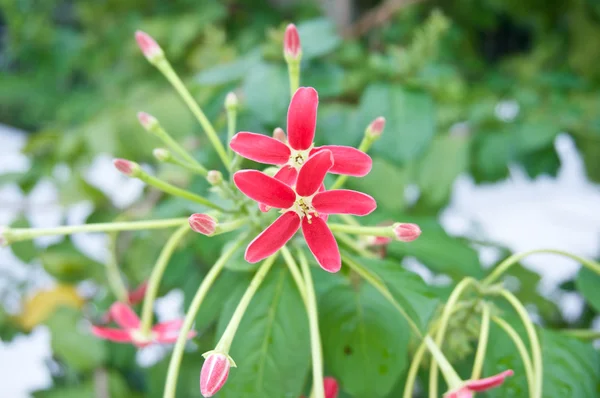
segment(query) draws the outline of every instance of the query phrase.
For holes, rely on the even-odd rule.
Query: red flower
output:
[[[313,142],[315,133],[318,102],[318,93],[313,87],[300,87],[295,93],[289,105],[287,121],[288,134],[287,143],[265,135],[247,132],[240,132],[233,137],[230,143],[232,150],[244,157],[260,163],[282,166],[274,177],[279,180],[289,185],[293,185],[300,169],[310,156],[322,151],[327,150],[332,153],[334,161],[332,166],[329,170],[330,173],[362,177],[370,172],[372,165],[372,160],[367,154],[353,147],[329,145],[315,148]]]
[[[332,233],[327,226],[325,217],[330,214],[348,214],[364,216],[376,209],[376,202],[371,196],[353,190],[335,190],[318,192],[328,171],[335,165],[331,150],[322,150],[309,158],[301,168],[294,188],[277,179],[255,170],[243,170],[234,174],[234,183],[245,195],[258,202],[274,208],[282,209],[284,213],[251,242],[246,251],[245,260],[251,263],[255,263],[275,253],[302,227],[302,231],[309,248],[322,268],[330,272],[337,272],[341,266],[341,260],[338,245]]]
[[[456,390],[448,392],[444,396],[444,398],[472,398],[475,392],[481,392],[500,386],[506,378],[514,374],[513,370],[507,370],[499,374],[493,376],[478,380],[466,381],[463,386]]]
[[[120,302],[115,302],[111,307],[109,311],[110,317],[121,329],[109,328],[92,325],[92,333],[98,337],[115,342],[124,343],[131,343],[138,347],[144,347],[154,343],[162,343],[167,344],[176,342],[183,320],[180,319],[161,323],[153,326],[149,335],[144,335],[140,328],[140,319],[128,305]],[[195,331],[190,331],[188,338],[194,337]]]
[[[339,391],[339,387],[336,379],[332,377],[325,377],[323,382],[324,388],[324,394],[325,398],[337,398],[338,396]],[[303,398],[305,397],[300,397]]]

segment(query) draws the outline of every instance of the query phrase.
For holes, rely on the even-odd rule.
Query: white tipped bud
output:
[[[223,180],[223,177],[221,172],[216,170],[209,170],[207,176],[207,180],[211,185],[215,186],[221,184]]]
[[[156,118],[149,114],[144,112],[138,112],[137,116],[140,123],[145,130],[150,131],[155,128],[158,124],[158,120]]]
[[[237,97],[234,92],[229,92],[226,97],[225,102],[225,106],[226,110],[230,111],[234,111],[237,110],[239,102]]]
[[[283,129],[279,127],[278,127],[274,129],[273,134],[273,138],[274,138],[284,143],[286,143],[287,139],[286,135]]]
[[[158,161],[162,162],[166,162],[170,160],[171,158],[171,153],[167,150],[163,148],[155,148],[153,151],[153,155]]]

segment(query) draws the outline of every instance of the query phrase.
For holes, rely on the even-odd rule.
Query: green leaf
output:
[[[272,125],[281,125],[285,120],[285,116],[289,103],[289,85],[287,73],[283,67],[279,65],[261,63],[250,70],[245,79],[243,85],[243,89],[246,99],[245,103],[249,109],[261,122]]]
[[[298,25],[298,30],[302,45],[302,54],[303,60],[307,60],[327,54],[331,52],[337,48],[341,42],[341,40],[336,31],[335,25],[327,19],[323,18],[318,18],[309,21],[303,22]]]
[[[362,178],[350,179],[348,183],[350,188],[363,192],[367,192],[375,198],[379,207],[392,212],[402,211],[406,205],[404,190],[409,181],[409,174],[407,169],[401,169],[389,162],[380,158],[373,159],[373,167],[371,172],[366,176]],[[382,181],[386,182],[384,185]]]
[[[264,281],[251,303],[236,334],[230,354],[239,367],[232,370],[228,381],[219,394],[224,398],[254,397],[275,398],[300,396],[309,367],[310,359],[310,345],[307,316],[303,302],[287,269],[283,264],[276,263]],[[218,328],[220,337],[231,317],[241,295],[247,286],[241,286],[234,292],[230,292],[230,299],[221,315]]]
[[[338,96],[342,94],[344,86],[344,79],[345,77],[344,70],[340,67],[336,65],[326,64],[319,64],[310,67],[305,73],[302,84],[306,86],[315,87],[318,89],[319,97],[321,99]]]
[[[494,182],[508,177],[509,170],[508,168],[509,162],[513,159],[515,147],[514,136],[503,131],[502,133],[491,133],[477,134],[474,139],[471,172],[476,180],[479,182],[487,181]]]
[[[576,286],[579,291],[593,308],[600,313],[600,275],[599,275],[585,267],[582,267],[578,273],[576,280]]]
[[[60,243],[50,246],[40,255],[40,259],[45,270],[50,274],[59,280],[65,282],[73,282],[92,277],[103,279],[104,275],[104,266],[89,258],[78,251],[70,240],[65,240]]]
[[[36,247],[33,240],[25,240],[27,241],[16,242],[10,245],[10,249],[17,258],[26,263],[28,263],[38,257],[40,251]],[[21,217],[11,224],[11,228],[29,228],[31,227],[27,219],[23,217]]]
[[[132,392],[129,388],[126,381],[123,376],[115,371],[109,371],[105,373],[105,377],[98,377],[94,380],[88,380],[78,385],[64,386],[57,387],[44,391],[39,391],[34,393],[35,398],[72,398],[93,397],[98,396],[97,392],[103,387],[100,383],[105,382],[107,394],[110,398],[142,398],[139,394]]]
[[[374,151],[395,164],[402,165],[415,158],[425,151],[432,140],[436,129],[435,116],[435,108],[433,100],[430,95],[422,91],[408,89],[396,84],[384,84],[379,83],[368,86],[361,98],[358,113],[358,119],[355,125],[355,136],[361,136],[369,123],[378,116],[384,116],[386,120],[386,127],[382,136],[374,145]]]
[[[329,276],[333,281],[328,290],[319,296],[319,316],[326,365],[340,382],[343,389],[356,398],[369,398],[382,397],[388,394],[408,365],[407,350],[409,334],[408,327],[395,308],[374,288],[365,282],[359,281],[354,284],[348,279],[338,274]]]
[[[259,52],[252,52],[246,56],[230,63],[220,65],[203,71],[196,75],[196,82],[202,85],[215,85],[233,82],[242,79],[261,59]]]

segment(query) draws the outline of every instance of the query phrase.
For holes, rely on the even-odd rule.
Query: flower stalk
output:
[[[488,343],[490,326],[490,309],[487,304],[483,303],[482,307],[482,311],[481,326],[479,336],[479,341],[472,370],[471,377],[472,380],[476,380],[480,378],[482,372]]]
[[[153,150],[153,156],[159,161],[165,163],[169,163],[178,166],[187,170],[192,173],[207,177],[208,172],[201,164],[197,163],[190,163],[181,160],[173,156],[171,152],[163,148],[157,148]]]

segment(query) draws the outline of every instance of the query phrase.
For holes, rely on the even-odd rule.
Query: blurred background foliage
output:
[[[298,24],[304,52],[301,84],[317,87],[320,97],[316,143],[358,145],[367,124],[378,115],[387,117],[386,131],[373,149],[374,169],[366,179],[350,179],[349,186],[373,194],[380,208],[368,221],[405,220],[418,222],[425,233],[413,244],[390,244],[385,260],[370,265],[425,326],[448,293],[448,288],[426,286],[417,276],[397,266],[405,256],[415,257],[434,272],[454,279],[485,276],[473,242],[445,234],[436,217],[447,204],[455,177],[468,172],[479,184],[507,179],[510,164],[520,164],[531,178],[556,174],[560,164],[553,143],[557,133],[569,133],[577,144],[590,179],[600,183],[600,4],[594,0],[504,0],[386,1],[368,0],[316,2],[283,0],[168,1],[148,0],[67,1],[0,0],[0,122],[31,132],[25,151],[34,159],[29,172],[0,176],[0,183],[16,182],[26,193],[43,177],[53,180],[60,189],[62,206],[88,200],[96,207],[87,222],[109,221],[120,214],[107,197],[82,176],[93,158],[103,153],[153,164],[151,149],[160,144],[137,124],[136,111],[148,111],[210,167],[220,167],[196,123],[163,77],[143,59],[132,37],[137,28],[154,36],[218,130],[225,134],[226,122],[222,104],[228,91],[237,92],[241,105],[237,129],[268,134],[276,127],[284,127],[289,95],[286,67],[281,53],[284,26],[289,22]],[[35,394],[39,398],[92,397],[99,379],[105,381],[111,397],[160,397],[168,358],[146,369],[135,366],[135,349],[93,340],[81,326],[81,318],[94,319],[113,301],[100,268],[67,239],[44,250],[28,242],[15,245],[11,250],[25,262],[40,261],[46,271],[61,283],[55,290],[27,299],[18,315],[0,312],[0,333],[4,341],[43,322],[50,328],[57,365],[53,367],[54,389]],[[394,309],[366,285],[356,288],[341,277],[316,273],[327,371],[340,379],[346,397],[399,397],[412,349],[403,320],[376,318]],[[287,366],[278,366],[290,348],[309,351],[305,320],[291,315],[304,311],[285,269],[267,279],[240,330],[260,329],[273,302],[268,293],[282,284],[289,285],[275,312],[281,325],[297,325],[291,341],[270,341],[268,354],[277,359],[263,384],[280,386],[266,392],[253,385],[255,367],[241,366],[221,395],[225,397],[277,397],[301,389],[310,364],[306,356]],[[595,397],[600,376],[600,358],[590,346],[547,330],[542,335],[547,362],[545,396]],[[211,347],[253,270],[239,255],[215,288],[197,319],[199,353]],[[589,302],[581,318],[566,322],[555,303],[534,291],[541,277],[520,266],[510,272],[521,282],[515,293],[540,315],[546,327],[588,327],[599,308],[600,296],[591,283],[593,275],[582,275],[562,289],[579,289]],[[173,259],[160,290],[183,289],[186,307],[204,274],[216,258],[228,237],[206,238],[193,235]],[[124,233],[116,246],[119,263],[132,287],[145,280],[167,234],[163,232]],[[184,202],[149,191],[123,218],[186,216],[194,209]],[[523,368],[508,338],[495,339],[485,373],[493,373],[506,367]],[[181,397],[199,397],[197,379],[202,359],[198,353],[185,356],[179,391]],[[197,191],[206,189],[206,182],[168,166],[156,165],[158,175]],[[448,344],[468,364],[473,356],[468,328],[458,328]],[[83,280],[95,280],[101,291],[93,300],[82,301],[72,286]],[[256,346],[258,336],[242,332],[233,348],[241,353]],[[521,396],[526,387],[521,376],[508,380],[508,396]],[[67,181],[54,178],[56,165],[67,165],[72,173]],[[368,340],[344,328],[368,325]],[[405,194],[406,186],[417,186],[418,198]],[[376,390],[366,389],[364,371]],[[383,354],[371,346],[382,341]]]

